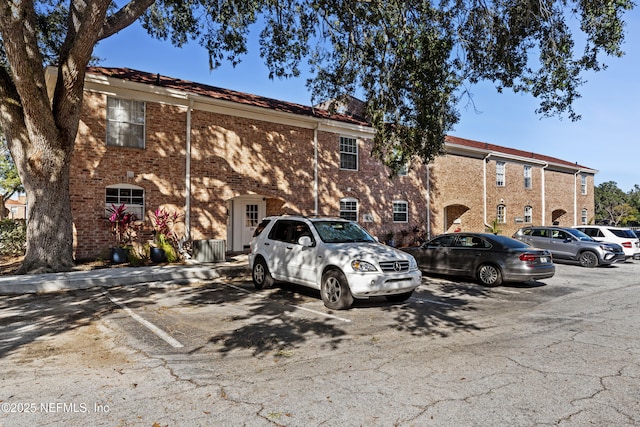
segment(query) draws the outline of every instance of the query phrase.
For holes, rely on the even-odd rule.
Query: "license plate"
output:
[[[540,257],[540,262],[542,263],[546,263],[548,262],[548,258],[546,257]]]

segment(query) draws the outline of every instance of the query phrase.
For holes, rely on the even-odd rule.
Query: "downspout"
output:
[[[426,231],[426,235],[427,239],[431,239],[431,214],[430,181],[430,164],[427,163],[426,168]]]
[[[492,226],[487,223],[487,170],[486,166],[488,161],[492,154],[490,153],[483,158],[483,222],[486,228],[492,228]]]
[[[185,216],[184,220],[185,226],[185,234],[182,240],[184,242],[191,240],[190,214],[191,206],[191,114],[194,103],[193,99],[189,98],[189,104],[187,109],[186,126],[186,154],[185,187]]]
[[[318,131],[320,124],[318,121],[313,131],[314,155],[314,183],[313,187],[314,197],[314,215],[319,215],[319,206],[318,183],[318,175],[319,171],[318,162]]]
[[[542,219],[541,225],[546,225],[546,199],[545,176],[545,170],[549,165],[546,161],[545,164],[542,168],[541,171],[541,199],[542,205],[541,209]]]
[[[574,218],[573,225],[578,225],[577,220],[577,176],[585,170],[582,169],[578,169],[574,174]]]

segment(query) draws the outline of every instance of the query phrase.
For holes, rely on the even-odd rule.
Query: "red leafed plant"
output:
[[[135,232],[133,228],[133,224],[137,219],[136,215],[126,211],[126,204],[123,204],[117,207],[113,204],[109,211],[111,214],[109,218],[113,228],[112,229],[116,240],[116,244],[119,246],[130,244]]]
[[[156,245],[164,250],[169,262],[173,262],[178,259],[177,253],[179,239],[174,227],[181,215],[177,212],[170,212],[163,208],[159,208],[152,214],[151,218],[155,234],[155,239]]]

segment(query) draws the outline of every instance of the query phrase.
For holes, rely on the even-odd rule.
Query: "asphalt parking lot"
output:
[[[472,282],[427,275],[411,300],[397,305],[378,299],[357,302],[351,310],[337,312],[326,309],[316,292],[284,284],[257,293],[246,274],[182,285],[167,282],[41,295],[0,296],[0,378],[0,426],[65,425],[177,426],[188,425],[384,426],[393,425],[636,425],[640,424],[640,280],[640,261],[633,261],[607,268],[589,269],[558,263],[556,276],[544,281],[485,288]]]

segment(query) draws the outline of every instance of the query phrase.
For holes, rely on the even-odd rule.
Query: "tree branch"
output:
[[[115,13],[107,18],[105,23],[98,37],[98,41],[107,38],[134,23],[156,0],[133,0],[127,4]]]

